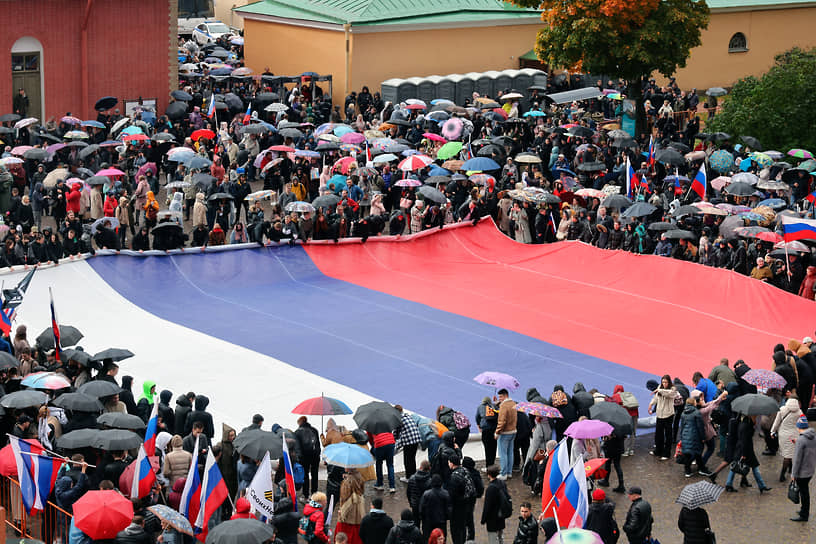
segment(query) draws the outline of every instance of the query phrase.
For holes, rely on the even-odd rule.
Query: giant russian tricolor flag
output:
[[[784,240],[787,242],[798,240],[816,240],[816,220],[811,220],[782,215],[782,221],[784,232]]]

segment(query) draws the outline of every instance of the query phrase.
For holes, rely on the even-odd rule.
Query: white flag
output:
[[[262,461],[258,468],[250,485],[247,489],[246,497],[257,511],[269,518],[274,517],[274,489],[273,478],[269,453],[266,452]]]

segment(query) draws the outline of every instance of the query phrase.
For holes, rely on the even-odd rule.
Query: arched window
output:
[[[747,41],[745,35],[740,32],[736,32],[731,38],[729,42],[728,49],[729,53],[740,52],[744,52],[748,50],[747,45]]]

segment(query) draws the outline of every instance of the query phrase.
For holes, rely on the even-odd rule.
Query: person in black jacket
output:
[[[481,524],[486,526],[488,534],[488,542],[493,543],[498,542],[502,542],[502,534],[505,528],[505,519],[501,514],[501,493],[507,493],[504,482],[498,479],[499,471],[498,467],[494,465],[487,469],[487,474],[489,483],[485,490],[485,494],[481,519]]]
[[[627,495],[631,502],[626,518],[623,529],[627,536],[630,544],[643,544],[645,540],[651,536],[652,527],[653,521],[651,505],[642,498],[642,491],[640,487],[635,486],[628,488]]]
[[[401,520],[390,530],[384,544],[424,544],[423,540],[423,536],[419,528],[415,525],[413,513],[410,509],[404,509],[401,513]]]
[[[187,417],[192,410],[192,404],[196,398],[194,392],[189,392],[185,395],[182,395],[177,398],[174,417],[174,424],[175,434],[182,434],[186,427]]]
[[[607,500],[603,489],[595,489],[592,493],[592,501],[590,505],[585,523],[584,528],[595,532],[600,536],[604,544],[615,544],[618,540],[619,536],[619,530],[614,515],[615,505]]]
[[[275,507],[275,514],[272,519],[272,524],[276,530],[276,538],[281,540],[285,544],[298,544],[298,528],[300,517],[298,513],[293,511],[293,503],[289,497],[284,497],[276,502]]]
[[[207,245],[209,238],[209,232],[205,225],[199,225],[193,230],[191,247],[203,247]]]
[[[619,493],[625,492],[623,472],[621,466],[621,457],[625,448],[624,436],[615,429],[603,442],[602,447],[605,455],[608,459],[604,467],[610,474],[613,465],[618,478],[618,486],[612,490]],[[605,487],[609,485],[609,475],[602,480],[598,481],[598,485]]]
[[[437,528],[441,529],[447,535],[447,520],[451,517],[452,509],[452,502],[450,496],[446,490],[442,489],[442,479],[440,475],[434,474],[431,479],[431,487],[423,494],[419,504],[419,509],[422,520],[422,528],[424,540],[428,540],[432,531]]]
[[[125,375],[122,379],[122,390],[119,394],[119,400],[124,403],[128,414],[137,415],[137,406],[132,391],[133,376]]]
[[[751,468],[761,494],[772,489],[765,484],[762,478],[759,468],[759,462],[754,451],[753,444],[753,438],[756,421],[756,416],[747,416],[742,416],[737,425],[737,432],[736,443],[734,446],[734,460],[740,460],[749,467]],[[726,490],[730,492],[734,491],[733,482],[736,473],[730,469],[726,483]]]
[[[172,398],[172,392],[168,390],[162,390],[159,397],[160,402],[158,408],[158,415],[161,422],[159,431],[163,430],[170,433],[171,435],[175,434],[174,428],[175,422],[175,416],[173,410],[169,404]]]
[[[467,521],[467,532],[466,541],[475,541],[475,532],[474,515],[476,500],[484,495],[484,486],[480,472],[475,467],[475,461],[470,457],[467,456],[462,459],[462,467],[467,470],[475,487],[476,497],[469,501]]]
[[[450,469],[448,464],[448,460],[453,457],[460,457],[459,451],[455,444],[455,437],[454,433],[450,431],[445,431],[442,436],[442,440],[436,452],[431,459],[431,473],[440,475],[444,484],[447,485],[450,475]]]
[[[468,517],[471,513],[470,504],[476,497],[476,490],[469,472],[462,466],[458,456],[452,456],[448,461],[451,473],[447,488],[453,504],[450,523],[450,531],[453,544],[464,544],[467,535]]]
[[[430,471],[430,464],[428,460],[422,460],[418,471],[413,474],[409,479],[406,488],[406,493],[409,504],[413,513],[413,518],[419,522],[421,519],[419,507],[422,496],[430,487],[431,476]],[[421,526],[417,522],[417,527]]]
[[[381,497],[374,497],[371,502],[371,511],[363,517],[359,526],[359,536],[363,544],[384,544],[394,524],[392,518],[386,514],[383,509],[383,502]]]
[[[707,544],[710,542],[709,535],[711,531],[709,517],[705,509],[701,508],[690,509],[684,505],[679,514],[677,522],[679,530],[683,533],[683,544]]]
[[[135,251],[145,251],[150,250],[150,240],[148,234],[148,230],[146,226],[142,226],[139,231],[136,235],[132,237],[131,242],[131,249]]]
[[[144,517],[139,515],[135,515],[132,520],[131,524],[123,530],[118,533],[115,540],[115,544],[153,544],[154,540],[144,529],[145,521]]]
[[[512,544],[536,544],[539,529],[537,520],[532,515],[530,502],[523,502],[520,506],[520,513],[517,531]]]
[[[194,404],[195,409],[188,414],[186,420],[185,429],[189,432],[191,431],[194,423],[197,421],[203,423],[204,433],[211,442],[214,435],[214,428],[212,416],[206,410],[209,403],[209,398],[204,395],[200,395],[195,398]]]
[[[302,490],[306,498],[310,497],[312,493],[317,492],[318,484],[318,472],[320,461],[321,444],[319,434],[317,430],[309,424],[305,416],[301,416],[298,420],[298,428],[294,431],[295,438],[298,443],[301,453],[299,462],[303,466],[304,472],[304,478]]]

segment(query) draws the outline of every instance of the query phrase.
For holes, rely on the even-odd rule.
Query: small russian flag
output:
[[[148,455],[146,453],[143,445],[139,450],[137,458],[134,462],[134,470],[130,493],[131,499],[139,499],[148,496],[156,480],[156,476],[152,468]]]
[[[155,454],[155,444],[158,431],[157,427],[158,425],[158,405],[159,403],[154,400],[152,411],[146,427],[144,442],[143,446],[148,455]]]
[[[251,102],[248,106],[242,121],[243,125],[248,125],[251,119],[252,109]]]
[[[807,201],[811,202],[812,205],[816,206],[816,190],[805,197]]]
[[[206,116],[209,118],[213,118],[215,111],[215,96],[213,95],[210,99]]]
[[[698,194],[703,201],[706,197],[707,185],[707,176],[705,166],[703,163],[694,178],[691,184],[691,188],[694,192]]]
[[[283,432],[283,442],[282,455],[284,463],[285,473],[285,479],[288,491],[294,506],[296,512],[297,510],[297,494],[294,479],[292,464],[285,436]]]

